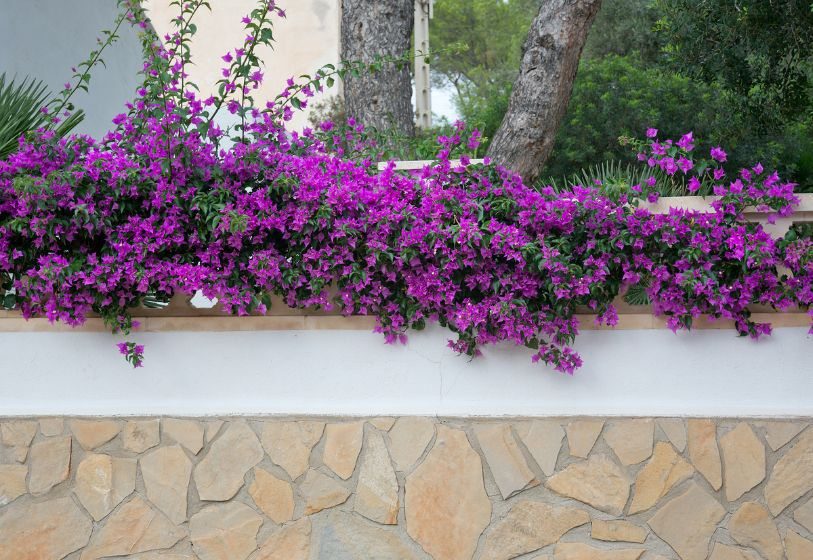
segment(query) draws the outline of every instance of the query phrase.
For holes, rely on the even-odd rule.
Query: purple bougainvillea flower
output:
[[[719,146],[711,148],[710,153],[711,157],[716,161],[722,163],[727,161],[727,153]]]
[[[689,172],[694,166],[694,163],[690,160],[682,156],[678,159],[677,164],[681,171],[685,174]]]
[[[677,142],[677,146],[686,151],[692,151],[694,148],[693,140],[694,141],[692,132],[688,132],[681,137]]]

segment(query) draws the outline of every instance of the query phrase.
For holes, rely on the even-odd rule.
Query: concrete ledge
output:
[[[366,316],[304,315],[250,316],[244,317],[207,315],[203,316],[157,316],[133,317],[142,324],[137,332],[207,332],[305,330],[372,330],[375,326],[375,318]],[[21,317],[10,314],[0,317],[0,333],[27,332],[108,332],[109,328],[98,318],[89,318],[85,324],[75,328],[59,323],[50,323],[47,319],[37,318],[26,320]],[[647,313],[619,314],[618,326],[595,325],[596,316],[587,314],[577,315],[581,330],[633,330],[668,329],[665,317],[657,317]],[[771,323],[774,328],[795,328],[807,326],[811,323],[811,317],[805,313],[795,312],[791,313],[755,313],[751,316],[755,321]],[[699,318],[692,329],[703,330],[733,330],[733,321]]]

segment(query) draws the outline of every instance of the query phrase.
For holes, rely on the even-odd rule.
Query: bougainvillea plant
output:
[[[190,18],[207,2],[179,2],[175,33],[158,42],[136,2],[124,2],[129,20],[141,29],[146,56],[143,86],[109,133],[98,141],[81,135],[60,140],[47,130],[22,143],[18,152],[0,163],[0,279],[5,307],[19,309],[23,315],[78,325],[94,312],[124,334],[137,327],[132,311],[146,301],[168,301],[176,292],[218,298],[227,312],[240,315],[266,312],[273,294],[294,308],[335,308],[345,314],[374,315],[388,343],[403,340],[407,331],[437,322],[457,335],[448,345],[472,357],[486,344],[508,341],[534,349],[533,359],[572,373],[582,362],[571,346],[578,332],[577,311],[591,309],[599,322],[614,326],[618,319],[612,302],[630,286],[643,286],[657,314],[666,315],[671,329],[688,329],[699,315],[732,320],[740,334],[757,337],[770,332],[770,326],[752,322],[749,305],[808,308],[813,300],[813,246],[808,238],[777,239],[742,216],[748,206],[787,216],[798,201],[791,185],[756,165],[733,174],[724,169],[725,153],[715,146],[705,159],[693,158],[695,140],[689,134],[675,142],[659,138],[654,128],[637,146],[643,165],[686,176],[692,188],[705,185],[718,196],[710,213],[675,209],[665,214],[650,213],[639,201],[658,199],[647,183],[609,197],[593,184],[562,192],[525,186],[519,176],[499,166],[452,162],[451,153],[476,149],[478,137],[459,124],[454,135],[440,138],[437,162],[416,175],[400,174],[392,165],[379,172],[371,159],[350,157],[366,145],[360,126],[340,130],[327,122],[316,130],[286,131],[285,123],[321,86],[353,65],[323,69],[314,76],[290,81],[283,95],[259,108],[251,96],[264,78],[254,47],[272,42],[271,18],[283,15],[273,2],[264,0],[244,20],[247,35],[242,46],[226,54],[217,96],[202,99],[188,81],[189,41],[195,30]],[[143,346],[123,341],[118,348],[135,367],[143,363]],[[213,119],[220,109],[236,114],[240,122],[233,130],[221,130]]]

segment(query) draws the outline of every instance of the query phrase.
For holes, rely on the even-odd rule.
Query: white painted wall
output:
[[[161,414],[182,415],[247,414],[384,415],[388,414],[457,415],[646,415],[755,416],[813,415],[813,342],[802,328],[787,328],[760,342],[737,338],[734,332],[708,330],[674,335],[668,330],[616,331],[587,331],[580,335],[578,345],[586,364],[573,378],[530,363],[528,350],[505,346],[485,349],[485,357],[470,361],[445,349],[446,332],[436,328],[411,335],[408,346],[386,346],[381,336],[363,331],[291,331],[141,334],[136,338],[147,345],[146,367],[133,371],[114,350],[115,336],[96,333],[5,333],[0,336],[0,415],[132,415]]]

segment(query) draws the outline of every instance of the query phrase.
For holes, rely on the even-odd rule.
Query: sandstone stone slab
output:
[[[695,471],[693,467],[682,457],[676,453],[671,444],[664,442],[658,442],[655,446],[655,450],[651,460],[639,471],[635,484],[635,489],[629,511],[630,515],[650,509],[674,487],[678,484],[691,477]]]
[[[295,505],[294,501],[293,490],[290,483],[279,479],[264,469],[255,466],[254,473],[254,480],[248,490],[249,494],[260,509],[277,524],[284,524],[293,518]]]
[[[305,501],[305,506],[304,513],[308,515],[336,506],[345,502],[350,497],[350,491],[334,479],[316,470],[309,470],[300,486],[300,491]]]
[[[362,459],[355,496],[354,511],[373,521],[383,524],[392,525],[397,523],[399,504],[398,494],[399,486],[383,436],[379,431],[371,431],[368,435],[365,453]]]
[[[567,531],[590,522],[590,516],[586,511],[573,508],[552,506],[542,502],[524,500],[515,503],[504,518],[494,524],[486,534],[482,557],[492,560],[509,560],[557,542]]]
[[[95,520],[99,521],[109,514],[112,510],[135,490],[136,466],[135,459],[116,458],[102,454],[89,454],[79,464],[76,474],[74,492],[82,504]]]
[[[720,439],[720,446],[724,466],[725,484],[725,493],[727,501],[735,501],[748,491],[758,485],[766,476],[766,457],[764,445],[747,423],[741,422],[731,431],[723,435]]]
[[[186,530],[173,524],[162,514],[154,510],[140,497],[136,496],[111,514],[103,526],[95,532],[87,548],[82,552],[81,560],[91,560],[170,548],[187,536]]]
[[[26,485],[26,478],[28,471],[28,467],[23,465],[0,465],[0,508],[10,503],[27,492]]]
[[[570,465],[547,480],[546,486],[558,494],[575,499],[611,514],[620,515],[628,499],[630,490],[630,481],[625,472],[607,456],[599,454],[593,456],[588,460]]]
[[[114,560],[197,560],[191,552],[162,552],[150,552],[122,557],[118,557]]]
[[[801,506],[795,510],[793,517],[795,521],[813,533],[813,497]]]
[[[657,423],[674,447],[681,453],[685,450],[687,442],[687,435],[685,423],[683,419],[658,419]]]
[[[387,432],[391,429],[394,424],[396,419],[392,417],[379,417],[367,420],[369,424],[382,431]]]
[[[3,444],[12,447],[21,447],[25,448],[29,447],[37,431],[38,427],[37,421],[21,421],[7,421],[0,424],[0,438]]]
[[[187,507],[188,489],[192,471],[192,463],[179,444],[157,449],[140,459],[141,470],[145,485],[148,499],[174,523],[179,524],[186,522],[187,517]]]
[[[29,449],[28,447],[10,447],[8,448],[10,456],[19,464],[25,463],[28,455]],[[2,450],[1,446],[0,450]]]
[[[284,527],[269,536],[254,556],[252,556],[252,560],[310,560],[312,524],[310,518],[306,517],[290,525]]]
[[[623,542],[644,543],[647,537],[648,532],[645,528],[623,520],[605,520],[593,519],[591,526],[591,536],[593,539],[611,542]]]
[[[231,421],[222,435],[212,443],[210,449],[194,470],[194,478],[200,499],[207,501],[226,501],[234,497],[244,483],[245,474],[262,460],[264,454],[258,438],[247,424],[242,421]]]
[[[789,529],[785,533],[785,537],[784,541],[787,554],[787,560],[810,560],[813,556],[813,542],[801,536],[797,533]]]
[[[565,432],[558,421],[550,420],[535,420],[523,423],[516,426],[517,433],[524,444],[545,475],[550,476],[554,473],[564,437]]]
[[[71,430],[76,439],[85,450],[93,450],[110,441],[118,435],[121,430],[121,422],[110,420],[73,420],[69,422]]]
[[[766,501],[771,512],[774,516],[778,515],[790,504],[813,488],[813,430],[806,430],[797,441],[774,466],[764,491]]]
[[[221,428],[225,422],[221,420],[210,420],[205,422],[204,423],[205,437],[206,443],[210,443],[218,434]]]
[[[345,480],[351,477],[354,472],[363,441],[364,429],[364,421],[335,424],[328,424],[325,429],[325,443],[323,453],[323,463],[341,478]]]
[[[726,512],[716,499],[707,493],[695,482],[691,482],[687,491],[663,505],[648,522],[649,526],[657,535],[674,549],[682,560],[706,560],[709,553],[709,544],[712,536]]]
[[[729,545],[718,543],[717,542],[714,546],[712,553],[708,560],[762,560],[757,553],[751,550],[744,549]]]
[[[21,463],[25,462],[28,453],[28,449],[37,431],[38,425],[37,421],[31,421],[19,420],[0,423],[0,440],[5,445],[11,448],[13,457],[17,462]]]
[[[604,439],[616,455],[623,465],[627,466],[639,463],[649,458],[653,452],[654,430],[654,421],[650,419],[633,419],[612,422],[604,431]]]
[[[479,455],[472,449],[464,431],[438,425],[435,444],[425,459],[406,479],[405,503],[407,530],[410,536],[435,560],[470,560],[474,554],[480,534],[489,524],[491,517],[491,503],[485,491],[481,461]]]
[[[33,494],[37,495],[46,493],[55,486],[68,478],[70,466],[72,437],[67,436],[46,439],[31,446],[29,463],[30,467],[29,486],[29,491]]]
[[[571,456],[582,458],[587,458],[603,428],[604,424],[604,420],[576,420],[569,423],[566,428],[569,450]]]
[[[160,442],[160,420],[156,419],[150,420],[128,421],[125,426],[122,432],[123,449],[136,453],[141,453],[153,447],[157,446]]]
[[[716,437],[716,422],[706,419],[688,419],[688,448],[689,458],[694,466],[706,479],[715,491],[722,487],[722,465]]]
[[[793,421],[768,421],[764,422],[755,422],[754,424],[763,430],[765,438],[772,450],[776,451],[783,447],[804,429],[808,424],[807,422]]]
[[[408,472],[423,454],[435,434],[434,422],[430,419],[422,417],[401,417],[395,423],[389,432],[390,452],[397,470],[401,472]]]
[[[646,550],[644,549],[615,549],[611,550],[601,549],[588,545],[580,543],[558,543],[554,550],[554,560],[638,560]]]
[[[204,508],[190,518],[190,537],[195,554],[201,560],[244,560],[257,549],[257,534],[263,522],[262,517],[249,507],[239,501],[222,504],[212,505]]]
[[[80,549],[88,543],[92,529],[92,522],[69,497],[44,502],[24,504],[18,502],[9,506],[0,517],[0,560],[59,560]]]
[[[60,435],[62,435],[64,428],[64,418],[44,418],[39,420],[40,430],[43,436],[50,437]]]
[[[476,424],[473,429],[491,472],[503,498],[507,499],[517,493],[531,487],[537,486],[539,482],[528,466],[522,453],[514,438],[509,424]]]
[[[767,560],[782,560],[784,554],[782,540],[770,514],[762,505],[754,502],[746,502],[736,511],[729,521],[728,526],[729,533],[736,542],[744,546],[754,548]]]
[[[416,554],[410,545],[393,530],[365,522],[357,517],[338,511],[333,511],[314,532],[314,550],[313,560],[351,560],[364,559],[387,560],[418,560],[423,557]]]
[[[294,481],[308,470],[310,454],[312,449],[321,438],[325,426],[323,422],[305,421],[301,422],[264,422],[262,436],[262,444],[272,461],[284,469]]]
[[[181,445],[196,456],[204,446],[204,435],[205,431],[200,422],[193,420],[168,418],[163,420],[162,430],[165,436]]]

